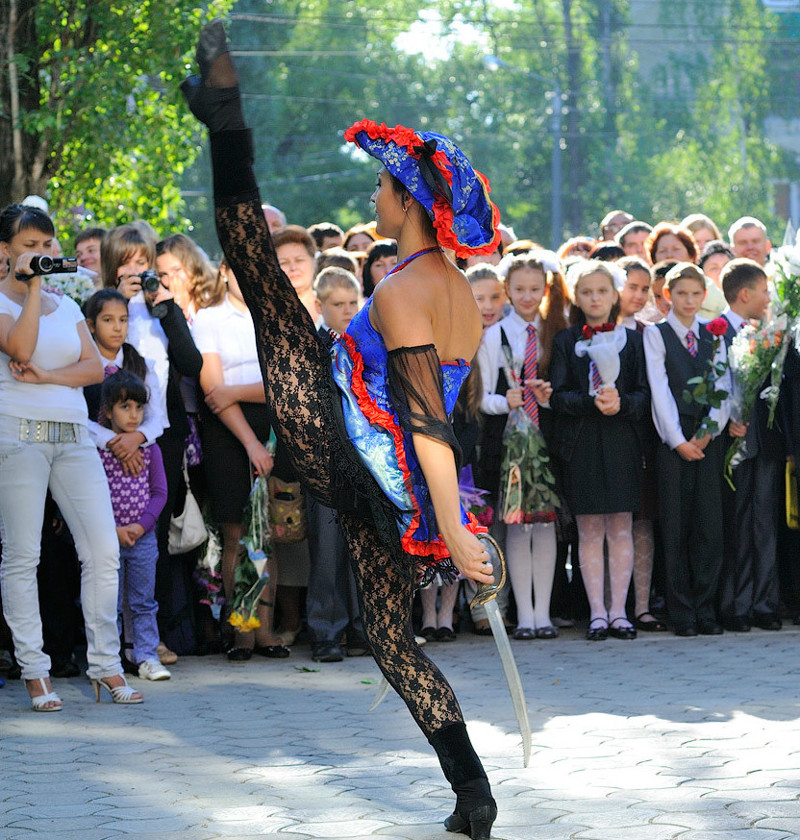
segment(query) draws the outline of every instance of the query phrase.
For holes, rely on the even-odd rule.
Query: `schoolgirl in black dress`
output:
[[[555,415],[554,452],[563,462],[564,490],[570,510],[575,514],[579,537],[581,571],[591,611],[588,640],[603,640],[609,635],[632,640],[637,634],[626,615],[625,606],[633,566],[632,513],[639,509],[642,462],[641,432],[639,428],[650,407],[641,335],[636,332],[614,324],[619,298],[615,277],[607,263],[587,261],[573,265],[566,280],[572,291],[571,325],[554,339],[550,374],[553,390],[551,405]],[[611,598],[607,609],[604,592],[604,542],[608,543]],[[606,345],[606,361],[598,356],[597,345]],[[610,359],[613,368],[616,355],[619,361],[618,373],[605,367]]]

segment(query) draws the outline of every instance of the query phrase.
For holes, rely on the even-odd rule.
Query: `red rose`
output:
[[[587,340],[591,340],[595,333],[595,330],[587,324],[582,327],[582,335],[583,339]]]
[[[727,333],[728,327],[728,321],[722,316],[716,318],[707,324],[708,331],[715,337],[722,337]]]

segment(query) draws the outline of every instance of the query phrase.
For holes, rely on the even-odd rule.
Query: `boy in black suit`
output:
[[[343,642],[348,656],[365,655],[368,650],[359,611],[355,583],[350,566],[349,553],[339,525],[337,512],[319,503],[308,495],[308,504],[311,559],[306,604],[308,626],[312,639],[312,658],[317,662],[339,662],[344,658]],[[329,266],[321,271],[314,283],[317,308],[323,319],[319,331],[323,338],[330,338],[330,334],[341,335],[358,310],[360,301],[360,287],[354,275],[345,269]]]
[[[684,401],[683,395],[688,379],[705,374],[711,361],[724,362],[726,358],[724,342],[720,341],[715,355],[713,335],[696,317],[706,295],[705,277],[694,264],[684,262],[676,265],[667,273],[664,292],[673,307],[664,321],[646,328],[643,335],[648,380],[650,384],[653,420],[661,441],[657,456],[661,524],[665,557],[667,606],[674,633],[679,636],[714,635],[724,632],[716,619],[715,604],[723,553],[722,504],[721,497],[723,445],[719,432],[726,427],[730,401],[725,400],[719,410]],[[727,372],[716,387],[730,392]],[[717,432],[701,434],[711,421],[717,422]]]
[[[728,429],[732,436],[744,436],[744,459],[733,471],[734,492],[727,488],[724,493],[725,557],[719,592],[720,617],[726,629],[745,633],[753,625],[766,630],[779,630],[781,626],[778,610],[779,589],[776,557],[780,491],[780,484],[786,453],[778,417],[772,429],[767,424],[769,410],[766,401],[758,398],[747,426],[732,419]],[[763,318],[769,304],[768,276],[759,264],[749,259],[735,259],[723,268],[720,278],[728,307],[723,314],[730,326],[725,338],[728,347],[742,326]]]

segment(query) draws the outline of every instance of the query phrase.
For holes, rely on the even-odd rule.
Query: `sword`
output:
[[[523,764],[526,768],[529,763],[532,736],[524,693],[521,681],[502,618],[495,600],[496,596],[506,582],[506,566],[504,557],[496,541],[486,533],[480,533],[475,536],[482,542],[489,555],[495,577],[494,584],[480,584],[470,606],[484,605],[508,685],[522,739],[523,751]],[[368,711],[376,709],[386,696],[389,690],[389,685],[384,676]]]
[[[495,582],[491,584],[480,584],[476,595],[471,602],[470,608],[482,603],[486,612],[507,681],[522,740],[523,752],[523,766],[528,767],[531,749],[531,730],[523,688],[506,630],[495,599],[506,580],[506,566],[504,557],[496,541],[487,533],[478,533],[477,537],[484,545],[489,554],[495,576]],[[498,579],[496,572],[499,567],[500,574]]]

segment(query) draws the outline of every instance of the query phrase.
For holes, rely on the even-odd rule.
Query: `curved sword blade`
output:
[[[481,604],[485,607],[487,615],[508,685],[522,740],[524,767],[528,766],[530,756],[532,735],[523,688],[517,667],[500,612],[495,600],[497,594],[504,584],[506,577],[505,559],[499,547],[493,538],[487,534],[478,534],[477,536],[484,544],[489,553],[496,581],[492,584],[481,584],[470,606]]]

